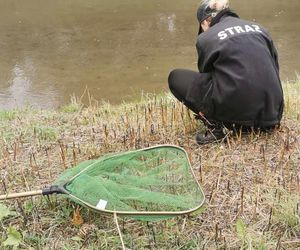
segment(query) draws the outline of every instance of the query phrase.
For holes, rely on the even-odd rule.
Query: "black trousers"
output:
[[[205,74],[190,70],[182,69],[174,69],[170,74],[168,80],[170,90],[175,97],[186,106],[195,113],[198,114],[204,110],[200,109],[201,98],[205,95],[211,84],[211,78],[210,74]]]
[[[211,74],[201,73],[195,71],[183,69],[174,69],[170,74],[168,80],[170,90],[174,96],[188,108],[198,115],[200,112],[204,112],[201,109],[201,104],[203,100],[207,97],[207,95],[211,90],[212,83],[211,82]],[[211,128],[216,127],[216,128],[225,126],[229,129],[233,130],[237,129],[241,129],[246,132],[258,129],[261,131],[266,131],[273,130],[278,125],[268,127],[260,128],[256,128],[243,126],[239,124],[226,123],[209,119],[203,119],[199,117],[204,123],[207,127]]]
[[[217,126],[215,122],[211,120],[207,119],[207,117],[201,116],[199,114],[200,112],[203,116],[203,111],[204,102],[211,90],[212,89],[211,76],[210,74],[200,73],[195,71],[183,69],[174,69],[170,74],[168,80],[170,90],[177,99],[196,114],[196,118],[201,120],[207,128],[213,128]]]

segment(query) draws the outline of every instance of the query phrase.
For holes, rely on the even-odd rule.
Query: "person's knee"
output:
[[[176,69],[172,71],[171,71],[169,75],[168,80],[169,88],[171,91],[175,89],[176,81],[176,77],[177,79],[176,75],[178,74],[178,70]]]

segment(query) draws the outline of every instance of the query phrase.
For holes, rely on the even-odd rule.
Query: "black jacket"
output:
[[[279,76],[279,69],[277,53],[272,40],[265,28],[256,23],[239,19],[237,15],[229,9],[225,9],[218,14],[212,21],[211,26],[207,31],[198,36],[196,45],[199,58],[198,61],[198,67],[200,72],[210,74],[210,84],[205,85],[203,97],[199,102],[199,107],[207,118],[216,121],[227,123],[234,123],[246,126],[261,127],[267,127],[279,124],[282,117],[283,107],[283,93],[281,83]]]

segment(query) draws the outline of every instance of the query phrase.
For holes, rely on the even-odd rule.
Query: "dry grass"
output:
[[[190,156],[195,172],[205,191],[207,203],[205,211],[201,213],[154,223],[139,222],[124,218],[119,220],[126,247],[132,249],[300,249],[300,143],[299,139],[300,129],[299,121],[300,117],[300,83],[286,85],[286,110],[281,129],[271,134],[252,134],[241,137],[233,135],[227,143],[213,144],[200,147],[194,142],[194,135],[199,126],[183,106],[168,96],[150,96],[135,104],[125,104],[115,107],[105,104],[83,107],[75,102],[58,111],[42,111],[27,109],[0,113],[0,193],[37,189],[51,184],[60,173],[84,160],[98,157],[110,152],[116,152],[162,144],[173,144],[183,146]],[[4,203],[18,213],[3,220],[0,225],[0,245],[7,237],[7,230],[9,226],[16,228],[22,235],[21,249],[121,249],[121,244],[113,217],[96,214],[86,209],[81,209],[81,215],[84,221],[83,225],[77,226],[72,222],[72,215],[76,208],[74,203],[53,196],[51,199],[43,198],[21,199]]]

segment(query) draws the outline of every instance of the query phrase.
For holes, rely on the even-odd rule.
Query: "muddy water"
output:
[[[53,0],[49,1],[33,0],[0,0],[0,108],[7,109],[29,105],[42,108],[56,108],[68,102],[71,95],[81,96],[87,86],[94,99],[116,103],[133,98],[143,92],[159,92],[166,89],[168,72],[174,68],[185,68],[196,69],[196,52],[194,47],[198,26],[195,15],[199,0],[153,0],[149,1],[141,0]],[[300,68],[300,52],[298,42],[300,37],[299,0],[267,0],[261,1],[231,0],[232,8],[244,18],[257,21],[269,29],[279,50],[282,79],[293,79]]]

